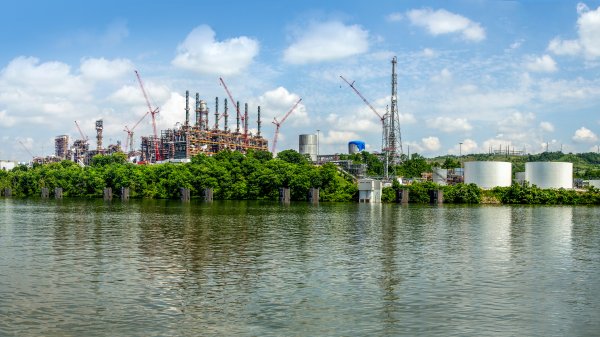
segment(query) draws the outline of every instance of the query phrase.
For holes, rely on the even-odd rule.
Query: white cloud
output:
[[[422,54],[424,57],[431,58],[435,56],[436,56],[436,52],[433,49],[429,48],[424,48],[422,52]]]
[[[7,114],[6,110],[2,110],[1,112],[0,110],[0,125],[4,126],[5,127],[11,127],[15,124],[16,120],[15,118]]]
[[[435,36],[444,34],[457,33],[461,34],[462,38],[466,40],[477,42],[484,40],[486,36],[484,28],[482,28],[480,24],[460,15],[452,13],[444,9],[440,9],[435,11],[429,8],[417,9],[408,11],[407,16],[411,22],[414,25],[426,28],[429,33]]]
[[[524,113],[516,111],[502,117],[502,118],[498,123],[498,130],[503,133],[510,133],[517,132],[526,128],[535,120],[535,115],[532,113]]]
[[[261,106],[261,111],[263,122],[270,123],[273,118],[277,118],[279,122],[287,112],[291,110],[296,103],[301,98],[296,93],[290,93],[285,87],[279,87],[277,88],[266,92],[257,99],[250,102],[251,105],[257,105]],[[307,123],[308,116],[306,108],[302,102],[301,102],[288,117],[286,123],[291,123],[294,125],[303,125]]]
[[[542,131],[549,132],[553,132],[554,130],[554,126],[553,124],[549,122],[544,121],[540,123],[540,128]]]
[[[432,77],[432,81],[435,82],[442,83],[449,82],[452,78],[452,73],[446,68],[445,68],[442,70],[437,74]]]
[[[550,51],[557,55],[576,55],[580,53],[582,48],[578,40],[562,40],[558,37],[553,39],[549,42],[548,49]]]
[[[12,60],[0,73],[0,88],[4,93],[22,91],[30,95],[37,94],[82,96],[87,94],[91,89],[91,85],[85,82],[78,76],[71,73],[71,67],[64,63],[55,61],[40,63],[39,59],[32,57],[25,57],[21,56]]]
[[[109,80],[118,78],[128,73],[133,74],[133,65],[131,61],[127,59],[119,59],[109,60],[102,58],[98,59],[94,58],[83,59],[81,63],[80,70],[83,76],[92,80]]]
[[[390,14],[386,17],[386,20],[392,22],[397,22],[402,20],[403,18],[404,17],[402,13],[395,12]]]
[[[441,144],[439,138],[437,137],[429,136],[431,137],[422,138],[422,143],[424,148],[429,151],[436,151],[440,149],[441,148]]]
[[[435,128],[447,133],[456,132],[463,132],[472,130],[472,127],[468,120],[463,118],[455,118],[455,119],[447,117],[436,117],[436,118],[428,120],[427,124],[431,127]]]
[[[215,33],[208,25],[201,25],[192,30],[183,42],[177,47],[177,56],[173,59],[172,64],[178,67],[204,74],[232,75],[238,73],[249,66],[252,62],[254,58],[259,52],[259,45],[258,41],[244,36],[228,39],[223,41],[215,41]]]
[[[347,144],[349,141],[359,139],[359,136],[355,132],[347,131],[329,130],[325,136],[322,136],[319,142],[322,142],[324,144],[336,145],[343,144]]]
[[[575,142],[582,143],[590,143],[598,141],[598,137],[595,133],[588,129],[584,127],[579,128],[581,129],[576,130],[574,135],[572,138]]]
[[[364,53],[369,49],[368,32],[357,25],[345,25],[337,20],[323,23],[314,23],[310,25],[300,34],[299,38],[284,51],[284,61],[293,64],[303,64],[334,60],[344,58],[355,55]]]
[[[578,37],[577,39],[567,40],[562,40],[561,38],[557,37],[551,40],[548,47],[549,50],[558,55],[573,55],[582,54],[589,59],[594,59],[600,56],[600,6],[595,10],[590,10],[585,4],[579,3],[577,6],[577,12],[579,16],[577,21]]]
[[[471,139],[465,139],[453,146],[448,152],[453,154],[460,155],[473,153],[477,152],[478,148],[478,144],[473,140]]]
[[[542,72],[551,73],[557,71],[557,67],[556,62],[548,55],[544,55],[540,57],[528,57],[525,64],[526,68],[530,71],[537,72]]]

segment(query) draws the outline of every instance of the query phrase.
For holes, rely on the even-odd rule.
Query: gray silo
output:
[[[300,134],[299,137],[299,154],[308,154],[310,158],[313,162],[317,162],[317,135],[313,134]]]

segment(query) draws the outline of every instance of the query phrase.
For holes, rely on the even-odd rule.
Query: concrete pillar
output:
[[[443,190],[439,189],[437,190],[430,190],[430,203],[435,204],[443,204]]]
[[[203,192],[205,202],[206,201],[213,201],[213,189],[211,188],[205,188]]]
[[[401,203],[402,204],[408,204],[409,202],[409,190],[407,189],[402,189],[398,191],[397,192],[397,202]]]
[[[103,193],[103,199],[106,201],[111,201],[112,199],[112,188],[108,187],[109,188],[104,188]]]
[[[319,188],[310,188],[308,194],[308,200],[310,203],[317,204],[319,203],[319,197],[320,199],[319,192],[320,192]]]
[[[181,201],[187,202],[190,201],[190,189],[188,188],[180,188],[180,191]]]
[[[286,204],[289,204],[291,199],[290,193],[290,189],[288,188],[279,188],[279,202]]]
[[[47,188],[41,188],[41,197],[44,198],[49,198],[49,189]]]
[[[129,200],[130,188],[128,187],[121,187],[121,191],[120,196],[121,200],[126,201],[124,200]]]
[[[54,195],[55,199],[62,199],[63,197],[63,189],[59,187],[58,187],[54,189]]]

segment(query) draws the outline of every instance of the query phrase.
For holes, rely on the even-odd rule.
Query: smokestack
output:
[[[237,123],[236,129],[236,133],[240,133],[240,104],[238,100],[236,104]]]
[[[198,126],[200,123],[200,118],[201,120],[200,113],[200,104],[199,93],[196,93],[196,109],[195,114],[196,112],[196,117],[195,126]]]
[[[218,109],[219,105],[219,101],[218,97],[215,97],[215,118],[214,129],[217,130],[218,130],[219,124],[218,125],[219,118],[219,114]]]
[[[224,101],[224,131],[228,131],[228,111],[227,98],[225,98]]]
[[[189,125],[189,90],[186,90],[186,107],[185,109],[186,113],[185,126],[188,127]]]
[[[257,136],[260,137],[261,135],[261,109],[259,105],[258,108],[258,112],[257,123],[258,129]]]
[[[248,133],[248,103],[245,103],[244,121],[244,135],[247,135]]]

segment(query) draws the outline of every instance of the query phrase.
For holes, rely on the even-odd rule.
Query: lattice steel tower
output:
[[[387,143],[390,163],[397,166],[401,161],[401,157],[403,153],[402,144],[399,116],[397,102],[397,78],[396,69],[397,59],[395,55],[391,62],[392,64],[391,107],[390,111],[387,136],[388,136],[388,141]]]

